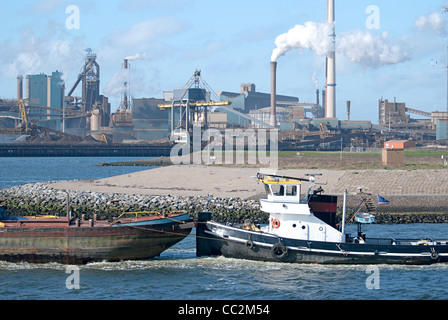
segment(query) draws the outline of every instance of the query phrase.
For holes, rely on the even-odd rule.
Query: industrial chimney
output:
[[[277,123],[276,118],[276,93],[277,95],[276,85],[277,62],[273,61],[271,63],[271,106],[270,125],[274,127],[275,127]]]
[[[17,99],[18,101],[23,100],[23,77],[22,75],[18,75],[17,78]]]
[[[325,118],[336,118],[336,66],[335,43],[336,36],[335,31],[335,0],[327,0],[327,20],[333,27],[332,29],[333,31],[331,35],[328,35],[332,38],[333,44],[333,49],[329,54],[327,58],[327,72],[326,85]]]
[[[124,91],[122,107],[122,111],[126,111],[129,109],[128,94],[128,80],[127,78],[124,84]],[[129,68],[129,63],[128,59],[125,59],[124,62],[124,67],[125,73]]]

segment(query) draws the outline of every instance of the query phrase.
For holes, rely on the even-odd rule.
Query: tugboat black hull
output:
[[[251,231],[212,222],[199,223],[198,229],[197,248],[197,256],[224,256],[230,258],[272,262],[298,263],[309,264],[393,264],[424,265],[448,262],[448,247],[447,242],[429,241],[421,245],[416,244],[419,240],[412,241],[408,240],[378,239],[366,239],[366,243],[334,243],[280,238],[274,235],[255,231]]]

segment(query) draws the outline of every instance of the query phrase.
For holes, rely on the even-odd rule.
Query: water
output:
[[[77,180],[100,179],[149,169],[142,167],[107,167],[109,166],[100,167],[97,165],[103,163],[138,160],[143,158],[113,158],[95,157],[89,158],[75,157],[73,158],[0,158],[0,188],[5,188],[17,185],[21,185],[29,183],[71,180]]]
[[[117,263],[96,263],[79,267],[79,289],[69,289],[71,272],[67,272],[66,265],[54,264],[35,265],[24,263],[12,263],[0,262],[0,298],[6,300],[212,300],[389,300],[448,300],[448,264],[428,266],[395,266],[381,265],[374,269],[370,266],[348,265],[333,266],[268,263],[222,258],[195,258],[195,240],[193,235],[165,252],[157,259],[146,261],[129,261]],[[12,159],[0,158],[1,171],[3,187],[27,182],[84,179],[93,179],[138,171],[143,168],[125,167],[94,167],[95,164],[123,159],[85,158],[75,158],[71,159],[57,158],[44,159],[34,158]],[[370,236],[405,238],[447,238],[448,224],[415,224],[411,225],[372,225],[363,229]],[[349,232],[356,233],[355,227],[350,226]]]

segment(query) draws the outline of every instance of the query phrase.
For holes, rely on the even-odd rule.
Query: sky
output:
[[[127,57],[137,57],[131,63],[130,87],[133,98],[163,98],[163,92],[183,87],[197,70],[201,70],[203,78],[215,92],[224,91],[239,92],[241,83],[255,83],[258,92],[270,93],[270,63],[274,51],[280,47],[285,50],[278,59],[278,94],[296,96],[303,102],[316,102],[316,88],[323,90],[325,83],[325,55],[319,47],[329,39],[314,31],[325,27],[327,2],[323,0],[120,0],[113,1],[61,0],[20,0],[1,2],[0,19],[0,99],[16,99],[16,75],[49,74],[57,70],[63,72],[67,90],[73,86],[83,66],[87,47],[92,49],[101,68],[101,93],[109,97],[114,111],[118,108],[121,97],[123,60]],[[382,98],[406,103],[407,107],[425,111],[445,111],[447,107],[447,75],[448,13],[442,13],[442,8],[448,5],[448,0],[336,0],[337,118],[347,120],[346,101],[351,100],[351,120],[369,120],[378,124],[378,100]],[[81,95],[79,87],[74,95]]]

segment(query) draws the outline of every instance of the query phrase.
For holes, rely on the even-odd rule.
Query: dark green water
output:
[[[78,267],[79,289],[70,289],[72,273],[64,265],[54,264],[37,265],[0,262],[0,299],[7,300],[178,300],[368,300],[375,299],[448,300],[448,264],[429,266],[391,266],[381,265],[372,269],[368,266],[332,266],[267,263],[222,258],[195,258],[195,238],[192,236],[162,254],[159,258],[148,261],[129,261],[117,263],[97,263]],[[96,167],[101,162],[122,161],[116,158],[0,158],[1,188],[32,182],[45,181],[103,178],[143,170],[135,167]],[[364,229],[368,236],[404,238],[447,238],[448,224],[414,224],[410,225],[371,225]]]

